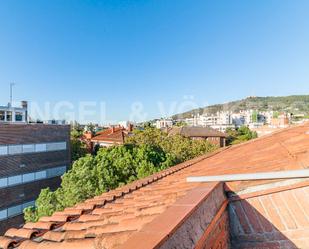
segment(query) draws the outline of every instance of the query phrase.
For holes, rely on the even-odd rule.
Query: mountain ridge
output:
[[[309,115],[309,95],[291,95],[289,96],[268,96],[264,97],[252,96],[239,100],[231,101],[227,103],[210,105],[208,106],[195,109],[185,112],[173,115],[172,117],[173,119],[188,118],[198,114],[214,114],[219,111],[224,111],[239,112],[240,110],[255,109],[253,110],[264,111],[271,110],[281,112],[289,112],[295,114],[302,114]]]

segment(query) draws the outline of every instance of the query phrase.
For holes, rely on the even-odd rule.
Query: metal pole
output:
[[[309,177],[309,169],[303,169],[301,170],[277,171],[269,172],[258,173],[240,174],[231,174],[221,175],[207,176],[187,177],[187,182],[223,182],[238,181],[259,180],[265,180],[284,179],[301,178],[305,178]]]
[[[13,100],[13,86],[16,84],[12,82],[11,84],[10,82],[10,107],[12,107],[12,106],[13,102],[12,104]]]

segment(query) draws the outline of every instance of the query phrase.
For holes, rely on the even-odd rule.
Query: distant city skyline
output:
[[[251,95],[262,96],[282,96],[309,93],[309,34],[308,1],[193,1],[180,0],[176,1],[39,1],[7,1],[0,2],[0,105],[6,105],[10,98],[9,94],[10,82],[15,82],[13,99],[17,102],[27,100],[43,109],[50,105],[53,110],[58,106],[60,115],[65,108],[59,107],[59,103],[63,104],[79,122],[79,108],[89,108],[94,113],[87,117],[93,122],[100,122],[99,116],[106,115],[106,120],[111,121],[129,120],[133,114],[141,114],[141,119],[150,120],[189,109],[181,108],[187,102],[193,103],[199,107],[241,99]]]

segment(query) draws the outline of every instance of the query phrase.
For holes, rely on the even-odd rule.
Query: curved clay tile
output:
[[[68,222],[66,221],[70,220],[70,216],[65,214],[53,214],[55,215],[42,217],[38,220],[41,222]]]
[[[16,247],[14,246],[18,243],[16,241],[10,238],[4,236],[0,236],[0,248],[3,249],[8,249],[12,247]]]
[[[22,228],[21,229],[11,228],[5,234],[5,236],[10,237],[18,237],[23,238],[30,239],[34,237],[39,233],[38,230],[37,230]]]
[[[34,222],[36,223],[30,222],[25,224],[24,227],[24,228],[31,229],[35,229],[50,230],[58,224],[55,222],[44,222],[40,221],[38,222]]]
[[[97,249],[102,247],[98,247],[98,243],[93,239],[79,239],[77,240],[65,241],[61,243],[49,241],[36,242],[29,240],[25,241],[21,243],[18,249]]]
[[[65,233],[63,232],[49,231],[47,232],[41,237],[45,240],[51,241],[60,242],[64,240]]]

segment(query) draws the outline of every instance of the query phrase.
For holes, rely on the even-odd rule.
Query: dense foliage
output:
[[[169,136],[166,132],[162,132],[161,130],[150,127],[144,130],[135,130],[131,137],[127,138],[126,142],[130,144],[137,145],[141,145],[146,144],[151,145],[162,148],[163,151],[171,156],[176,164],[190,159],[207,152],[214,150],[214,146],[208,142],[204,140],[192,140],[188,138],[185,138],[179,135]]]
[[[135,131],[133,136],[129,138],[125,145],[106,148],[101,148],[95,156],[87,155],[74,162],[72,168],[62,176],[62,180],[61,187],[54,191],[44,188],[36,201],[36,207],[29,207],[24,210],[26,221],[37,221],[40,217],[50,215],[55,211],[62,210],[66,207],[72,206],[77,203],[140,178],[142,178],[181,162],[192,158],[207,152],[213,151],[216,147],[210,144],[206,141],[195,141],[179,136],[169,136],[160,130],[149,127],[142,131]]]
[[[235,130],[233,129],[227,129],[226,133],[228,134],[227,141],[226,140],[227,145],[231,145],[236,144],[247,141],[252,139],[257,138],[257,134],[255,131],[251,131],[247,126],[243,126]]]
[[[81,138],[83,135],[83,130],[79,128],[76,127],[71,130],[71,157],[72,161],[74,161],[86,155],[87,153],[86,145],[81,139]]]

